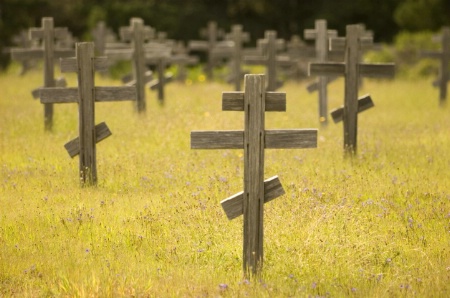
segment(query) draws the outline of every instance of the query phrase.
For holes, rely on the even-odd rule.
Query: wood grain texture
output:
[[[395,64],[393,63],[384,63],[372,64],[360,63],[359,66],[359,73],[361,76],[370,77],[394,77],[395,75]]]
[[[95,185],[97,181],[96,154],[95,129],[95,107],[94,100],[94,67],[93,63],[94,53],[94,44],[89,42],[84,43],[78,43],[77,47],[78,79],[78,87],[80,99],[79,102],[79,129],[80,149],[79,160],[80,180],[83,185]]]
[[[111,131],[110,131],[105,122],[104,122],[97,124],[95,127],[95,135],[96,137],[95,142],[97,143],[108,137],[112,135]],[[76,156],[80,153],[80,141],[79,137],[77,137],[64,145],[70,157],[72,158]]]
[[[372,107],[374,107],[374,104],[370,96],[371,95],[367,95],[360,97],[358,100],[358,113],[360,113]],[[344,108],[343,106],[339,108],[332,111],[331,110],[331,115],[334,122],[335,123],[337,123],[343,120],[343,114]]]
[[[244,242],[243,246],[244,272],[249,273],[256,274],[260,272],[262,268],[263,258],[263,215],[264,193],[264,141],[265,111],[265,75],[246,75],[244,86],[245,93],[244,100],[245,111],[244,152],[244,202],[243,206],[244,222]]]
[[[278,149],[301,148],[317,148],[317,129],[292,129],[290,130],[265,130],[265,144],[264,148],[271,149]]]
[[[244,92],[222,92],[222,111],[244,111]],[[266,112],[274,112],[276,111],[281,112],[286,111],[286,93],[282,92],[265,92],[265,106]]]
[[[41,103],[74,103],[79,101],[79,92],[77,87],[63,88],[65,87],[55,87],[51,88],[39,88],[39,94]]]
[[[240,192],[236,194],[222,201],[221,200],[221,205],[229,220],[236,218],[243,214],[244,192]],[[284,194],[285,194],[284,188],[282,186],[278,176],[274,176],[269,178],[264,181],[264,203],[266,203]]]
[[[330,62],[326,63],[309,63],[309,75],[328,76],[334,76],[345,75],[346,69],[346,65],[343,63],[335,63]]]
[[[244,149],[244,131],[236,131],[230,130],[232,131],[191,131],[191,149]]]
[[[132,100],[130,101],[136,100],[136,88],[132,86],[122,86],[124,87],[116,86],[110,87],[95,87],[94,89],[95,97],[95,101],[101,102],[112,101],[125,101]]]

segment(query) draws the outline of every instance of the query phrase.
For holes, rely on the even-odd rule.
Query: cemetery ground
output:
[[[221,93],[234,90],[232,85],[196,81],[191,84],[173,83],[167,86],[164,107],[159,104],[155,94],[147,89],[147,112],[139,115],[131,102],[96,103],[96,123],[106,121],[113,135],[97,144],[98,186],[80,187],[77,157],[71,159],[62,145],[78,135],[78,114],[76,105],[55,105],[53,132],[44,131],[42,104],[31,97],[31,90],[42,84],[39,69],[18,77],[17,65],[0,75],[0,137],[0,297],[51,296],[228,297],[353,296],[384,297],[401,296],[442,297],[450,295],[450,124],[449,107],[440,107],[437,100],[439,91],[431,86],[431,81],[383,80],[365,79],[360,94],[370,93],[375,103],[374,108],[359,114],[358,153],[355,158],[344,158],[342,123],[320,127],[317,114],[317,95],[306,92],[307,82],[289,82],[279,90],[287,93],[287,111],[283,113],[266,113],[266,128],[318,128],[318,149],[270,149],[265,152],[265,179],[278,174],[287,193],[264,206],[264,265],[261,276],[246,279],[242,272],[242,216],[229,222],[219,202],[243,189],[243,150],[190,150],[190,134],[191,130],[227,130],[243,128],[243,112],[222,112]],[[343,104],[343,78],[329,85],[329,110]],[[119,81],[96,76],[97,86],[121,85]],[[76,86],[76,74],[64,74],[70,87]]]

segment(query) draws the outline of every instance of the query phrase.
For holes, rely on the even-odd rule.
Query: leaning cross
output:
[[[83,185],[95,185],[97,181],[96,158],[96,143],[112,134],[104,122],[95,126],[95,101],[101,102],[110,101],[135,100],[137,90],[133,87],[95,87],[94,78],[94,71],[106,69],[108,65],[105,57],[95,57],[94,52],[94,45],[91,41],[87,43],[78,43],[76,47],[76,58],[61,59],[61,72],[78,72],[78,88],[44,88],[40,90],[40,98],[42,103],[78,103],[79,107],[79,137],[69,142],[65,146],[70,156],[73,157],[79,154],[79,162],[80,180]]]
[[[352,155],[356,154],[357,144],[357,131],[358,99],[358,82],[360,76],[379,77],[390,77],[394,76],[396,66],[392,63],[380,64],[368,64],[359,62],[360,51],[366,46],[370,46],[372,42],[372,38],[363,36],[362,28],[358,25],[348,25],[346,29],[346,38],[343,40],[339,38],[335,39],[331,39],[331,48],[334,42],[340,44],[345,43],[345,62],[341,63],[310,63],[309,71],[311,75],[325,75],[330,76],[341,75],[345,75],[345,97],[342,115],[344,125],[344,149],[346,153]]]
[[[54,59],[73,56],[75,50],[71,49],[63,49],[55,48],[55,39],[65,39],[69,33],[67,28],[54,28],[53,18],[49,17],[46,17],[41,20],[42,24],[42,28],[31,28],[29,31],[30,39],[42,39],[43,48],[17,49],[11,49],[11,55],[12,59],[19,60],[23,60],[40,58],[44,58],[44,88],[50,87],[54,87],[57,85],[65,85],[65,80],[55,80],[54,75]],[[46,130],[51,130],[53,123],[53,104],[44,104],[44,125]],[[37,92],[33,91],[33,96],[37,98]]]
[[[279,50],[284,48],[284,40],[276,38],[277,34],[276,31],[265,31],[265,39],[260,40],[258,41],[259,45],[263,50],[263,56],[248,56],[244,57],[244,62],[251,64],[262,64],[266,66],[266,74],[268,78],[267,87],[266,91],[274,91],[280,87],[281,83],[277,81],[277,65],[289,65],[292,63],[284,57],[282,58],[276,55]]]
[[[286,105],[286,93],[265,92],[265,75],[245,75],[244,84],[244,92],[224,92],[222,96],[222,110],[227,111],[245,111],[245,131],[191,131],[191,149],[244,149],[244,191],[237,194],[221,202],[228,218],[232,219],[242,214],[244,217],[243,268],[246,275],[250,272],[254,274],[259,273],[262,267],[263,259],[263,204],[284,194],[284,190],[277,176],[264,180],[264,149],[277,148],[317,148],[317,129],[269,130],[265,130],[265,111],[285,111]]]
[[[441,35],[434,38],[442,42],[442,52],[423,52],[421,56],[433,58],[440,59],[440,70],[439,79],[433,83],[435,86],[439,86],[439,93],[440,105],[444,105],[446,100],[447,94],[447,84],[450,79],[449,67],[450,59],[450,27],[444,27]]]
[[[304,34],[305,39],[315,39],[315,45],[316,55],[315,62],[327,62],[328,58],[328,42],[329,38],[337,38],[337,30],[327,30],[327,20],[315,20],[315,29],[305,29]],[[317,85],[319,100],[319,119],[320,123],[324,126],[328,124],[327,97],[327,85],[330,80],[327,76],[319,76],[317,81]]]

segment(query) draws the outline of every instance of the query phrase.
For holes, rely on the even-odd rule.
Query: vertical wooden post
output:
[[[241,88],[241,73],[242,73],[241,69],[242,51],[243,33],[243,29],[242,25],[233,25],[232,30],[231,37],[234,44],[234,47],[232,63],[232,74],[234,74],[234,78],[235,90],[240,92]]]
[[[277,89],[276,72],[277,62],[276,58],[277,52],[277,47],[276,45],[277,41],[276,34],[277,36],[276,31],[266,31],[265,35],[265,39],[268,41],[267,46],[267,76],[269,79],[267,83],[267,91],[274,91]]]
[[[344,147],[346,154],[355,155],[357,148],[357,129],[358,107],[358,72],[359,50],[358,38],[361,31],[359,25],[348,25],[346,28],[346,33],[347,43],[345,56],[346,66],[345,95],[345,100],[343,114],[344,122]]]
[[[440,90],[439,95],[440,101],[440,105],[443,106],[445,102],[447,95],[447,85],[450,78],[448,69],[450,61],[450,27],[444,27],[442,33],[442,55],[440,71]]]
[[[161,58],[157,59],[157,63],[158,81],[159,81],[158,88],[158,99],[160,104],[162,105],[164,102],[164,88],[166,77],[165,79],[166,59],[163,57],[159,57]]]
[[[263,75],[253,75],[251,76],[246,76],[245,85],[244,107],[245,115],[244,150],[244,204],[243,208],[244,212],[244,241],[243,245],[244,249],[244,272],[251,272],[254,274],[261,271],[263,256],[263,215],[264,193],[264,143],[265,81]]]
[[[93,43],[79,43],[76,50],[78,69],[79,94],[80,98],[79,105],[79,110],[80,154],[79,158],[80,166],[80,177],[82,185],[92,185],[97,183],[96,154],[95,116],[94,79],[94,67],[93,63],[94,53],[94,47]]]
[[[54,27],[53,18],[49,17],[42,18],[43,37],[44,55],[44,87],[55,87],[54,70],[54,42],[55,38],[54,33]],[[44,104],[44,124],[45,130],[52,131],[53,121],[53,104]]]
[[[136,106],[138,112],[144,112],[146,109],[145,82],[145,65],[143,62],[145,58],[145,54],[143,46],[144,42],[144,27],[143,20],[139,18],[131,18],[131,27],[133,39],[132,40],[134,52],[133,66],[134,76],[136,80],[137,98]]]

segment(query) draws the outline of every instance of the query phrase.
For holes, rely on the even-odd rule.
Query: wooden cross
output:
[[[305,29],[304,34],[305,39],[311,39],[315,40],[315,45],[316,57],[315,62],[324,62],[328,61],[329,38],[337,38],[337,30],[327,30],[327,20],[315,20],[315,29]],[[319,76],[317,81],[318,85],[319,107],[319,122],[324,126],[328,124],[328,118],[327,116],[328,112],[327,105],[328,107],[327,98],[327,83],[329,82],[329,78],[325,76]]]
[[[292,62],[292,64],[287,75],[291,78],[297,79],[299,80],[307,76],[308,63],[315,55],[314,48],[308,45],[297,35],[292,35],[286,46],[286,54]]]
[[[97,181],[96,158],[96,143],[112,134],[104,123],[95,126],[95,101],[101,102],[110,101],[135,100],[136,96],[136,89],[133,87],[96,87],[94,80],[94,71],[105,69],[109,66],[105,57],[95,57],[94,52],[94,45],[91,41],[87,43],[78,43],[76,47],[76,58],[61,59],[61,72],[77,72],[78,76],[78,88],[43,88],[40,92],[40,98],[42,103],[78,103],[79,107],[79,137],[69,142],[65,146],[70,156],[73,157],[79,154],[79,162],[80,180],[82,185],[95,185]]]
[[[172,82],[172,74],[166,74],[166,69],[168,64],[170,60],[170,49],[158,49],[157,52],[151,53],[146,53],[146,65],[152,65],[156,66],[158,77],[158,79],[152,80],[150,83],[150,89],[159,91],[157,97],[160,104],[164,104],[164,88],[166,83]]]
[[[224,34],[222,30],[218,29],[216,22],[210,21],[206,29],[202,29],[200,33],[201,36],[207,39],[206,41],[200,40],[196,40],[188,42],[188,47],[190,51],[199,51],[207,53],[207,64],[205,68],[206,75],[208,80],[213,80],[213,70],[215,62],[214,58],[211,54],[212,50],[215,48],[218,41]]]
[[[242,214],[244,218],[243,266],[245,274],[251,273],[255,274],[261,271],[263,260],[263,204],[283,194],[284,189],[276,176],[264,181],[264,149],[275,148],[317,148],[317,129],[265,130],[265,111],[285,111],[286,105],[286,93],[265,92],[265,75],[246,75],[244,81],[244,92],[224,92],[222,96],[222,110],[227,111],[244,111],[245,117],[245,129],[241,131],[191,131],[191,149],[244,149],[244,191],[232,196],[221,202],[228,218],[232,219]]]
[[[330,76],[345,75],[345,97],[343,110],[344,136],[344,149],[346,153],[352,155],[356,154],[357,144],[357,126],[358,104],[358,81],[360,76],[381,77],[390,77],[394,76],[396,66],[392,63],[382,64],[368,64],[359,62],[360,51],[366,46],[370,46],[372,42],[372,38],[368,37],[363,37],[362,31],[360,25],[348,25],[346,28],[346,39],[331,39],[331,47],[333,47],[333,43],[345,44],[345,62],[341,63],[324,62],[322,63],[310,63],[310,68],[309,70],[311,75],[321,75]]]
[[[131,18],[129,27],[120,27],[120,34],[122,41],[129,42],[131,41],[131,49],[128,44],[124,45],[114,44],[114,49],[107,48],[105,52],[108,57],[117,60],[128,60],[132,58],[133,74],[137,96],[136,107],[138,112],[146,112],[146,102],[145,85],[149,80],[145,63],[146,58],[145,41],[154,37],[154,30],[148,26],[144,26],[143,20],[139,18]]]
[[[439,79],[432,84],[439,87],[439,99],[440,105],[444,105],[446,100],[447,94],[447,85],[450,79],[449,67],[450,59],[450,27],[443,27],[441,36],[434,37],[435,40],[439,40],[442,44],[442,52],[423,52],[422,55],[424,57],[434,58],[440,60],[440,68]]]
[[[106,26],[105,22],[104,21],[100,21],[92,31],[93,40],[94,42],[97,55],[103,56],[105,53],[106,45],[107,43],[116,42],[116,37],[112,30]]]
[[[10,54],[13,49],[16,48],[28,49],[39,46],[37,44],[37,43],[30,38],[28,30],[21,30],[17,35],[13,36],[12,40],[15,46],[18,46],[16,47],[7,47],[2,50],[2,53],[6,54]],[[19,73],[20,77],[21,76],[25,75],[26,72],[35,66],[36,66],[36,59],[27,59],[23,58],[25,59],[20,59],[20,63],[22,64],[22,67]]]
[[[277,51],[284,48],[284,41],[281,39],[277,39],[276,31],[265,31],[265,39],[258,41],[258,45],[263,48],[263,56],[250,56],[244,57],[244,61],[250,64],[262,64],[266,66],[267,84],[267,91],[274,91],[279,88],[282,84],[277,81],[277,65],[291,65],[291,60],[277,56]]]
[[[183,41],[178,41],[174,47],[173,50],[173,54],[171,57],[171,62],[172,64],[176,64],[178,67],[177,75],[176,79],[180,81],[182,81],[186,80],[187,76],[186,66],[189,65],[194,65],[198,63],[198,57],[188,55],[188,52],[185,46]]]
[[[29,31],[30,39],[38,39],[42,40],[43,48],[13,49],[11,52],[12,59],[19,60],[23,60],[40,58],[44,58],[44,88],[49,87],[54,87],[57,83],[54,77],[54,59],[72,56],[74,55],[74,49],[61,49],[55,48],[55,40],[60,39],[64,39],[68,34],[67,28],[54,28],[53,18],[49,17],[46,17],[41,20],[42,24],[42,28],[31,28]],[[44,104],[44,125],[46,130],[51,131],[53,124],[53,104]]]

